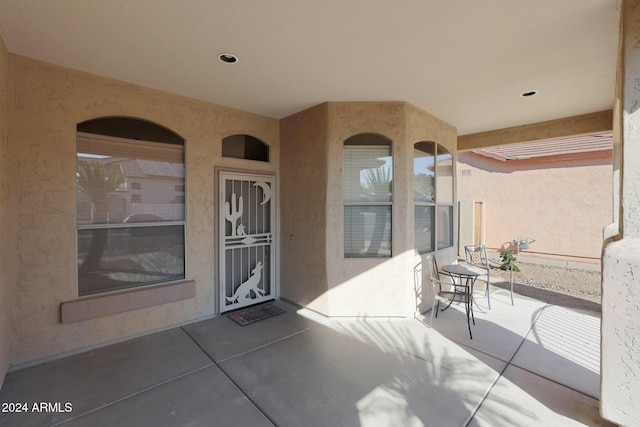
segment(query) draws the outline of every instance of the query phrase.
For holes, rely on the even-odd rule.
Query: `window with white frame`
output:
[[[82,132],[83,127],[79,124],[77,136],[77,160],[76,181],[78,294],[83,296],[185,279],[185,216],[184,187],[185,183],[184,144],[173,141],[169,143]]]
[[[424,141],[414,144],[414,229],[415,247],[419,253],[426,253],[453,246],[453,164],[452,155],[440,145],[433,142]]]
[[[346,140],[343,147],[343,192],[344,214],[344,258],[365,258],[392,257],[392,231],[393,169],[391,141],[383,136],[368,133],[354,136]]]

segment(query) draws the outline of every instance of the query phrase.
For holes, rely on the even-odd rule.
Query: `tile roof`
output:
[[[612,132],[608,132],[599,134],[570,137],[528,142],[498,146],[484,149],[472,150],[474,153],[502,161],[522,160],[556,156],[569,156],[592,152],[611,151],[613,147],[613,141]]]

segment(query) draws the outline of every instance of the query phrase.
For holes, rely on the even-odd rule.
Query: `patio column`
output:
[[[616,97],[614,134],[616,139],[614,146],[616,152],[614,166],[619,167],[619,171],[615,171],[614,186],[619,182],[619,203],[613,205],[619,208],[614,219],[617,223],[605,228],[605,242],[602,259],[602,282],[603,286],[602,307],[601,413],[603,417],[621,425],[640,425],[640,401],[637,397],[640,390],[640,341],[637,334],[640,329],[640,130],[640,51],[640,0],[623,0],[621,7],[620,55],[618,59],[618,75],[616,85]]]

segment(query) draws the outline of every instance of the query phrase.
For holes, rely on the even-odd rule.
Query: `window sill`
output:
[[[124,292],[79,299],[63,302],[60,307],[62,324],[71,323],[98,318],[155,306],[187,299],[194,298],[196,293],[195,281],[190,280],[176,283],[162,285],[154,287],[132,290]]]

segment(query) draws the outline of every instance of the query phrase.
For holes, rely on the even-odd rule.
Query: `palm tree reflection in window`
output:
[[[378,168],[366,169],[362,177],[363,189],[363,199],[372,202],[390,201],[392,194],[392,173],[390,167],[384,165]],[[374,228],[369,246],[367,250],[367,255],[371,256],[375,256],[379,253],[384,237],[385,230],[388,223],[388,217],[389,213],[387,209],[376,209],[375,207],[371,209],[375,217]]]
[[[77,169],[77,191],[88,195],[91,203],[91,219],[93,224],[107,224],[109,220],[110,201],[109,194],[125,186],[127,182],[127,177],[118,164],[104,164],[97,160],[86,161],[78,160]],[[80,269],[86,271],[96,270],[100,268],[100,264],[106,247],[109,229],[95,229],[88,253]]]

